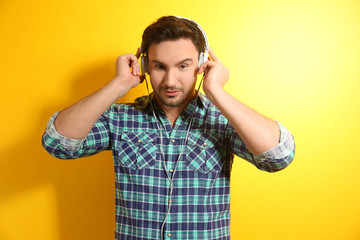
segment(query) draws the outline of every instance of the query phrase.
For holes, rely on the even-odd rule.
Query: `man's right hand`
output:
[[[144,78],[140,74],[140,68],[138,60],[140,53],[139,49],[138,48],[136,55],[132,54],[125,54],[118,57],[115,64],[116,66],[116,75],[114,79],[113,79],[120,88],[122,90],[120,94],[119,98],[125,94],[132,88],[136,87],[140,82],[141,84]]]

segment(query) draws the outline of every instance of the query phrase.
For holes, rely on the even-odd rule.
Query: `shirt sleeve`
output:
[[[109,127],[107,118],[104,113],[95,124],[90,132],[86,138],[82,139],[74,139],[66,137],[62,135],[58,132],[53,124],[59,112],[56,112],[50,119],[47,125],[45,132],[42,137],[42,144],[46,151],[55,157],[62,159],[72,159],[89,156],[97,153],[107,149],[110,144],[110,140]]]
[[[234,154],[248,161],[254,165],[261,170],[269,172],[275,172],[283,169],[287,167],[291,163],[294,158],[295,154],[295,142],[293,137],[289,130],[284,127],[281,123],[277,122],[280,130],[280,141],[276,146],[271,149],[267,151],[257,155],[250,153],[242,140],[236,132],[230,125],[230,128],[232,133],[230,139],[230,145],[232,150]]]

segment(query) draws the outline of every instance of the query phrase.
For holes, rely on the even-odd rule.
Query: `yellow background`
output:
[[[231,78],[226,88],[231,94],[264,114],[281,122],[290,129],[296,140],[296,156],[294,162],[284,171],[273,174],[262,172],[243,160],[236,158],[232,174],[232,218],[231,227],[232,239],[251,240],[333,240],[360,240],[360,158],[358,153],[360,112],[358,95],[360,91],[360,1],[292,0],[172,1],[168,0],[138,1],[90,1],[50,0],[24,1],[1,0],[0,5],[0,77],[1,81],[0,168],[0,240],[32,239],[37,240],[83,240],[113,239],[114,219],[114,180],[111,153],[107,152],[93,157],[71,161],[61,161],[50,156],[41,147],[40,138],[48,120],[52,114],[102,86],[114,77],[114,62],[118,55],[134,51],[140,45],[142,30],[155,19],[164,15],[178,15],[193,18],[203,27],[216,54],[231,71]],[[121,100],[130,101],[147,91],[142,84]]]

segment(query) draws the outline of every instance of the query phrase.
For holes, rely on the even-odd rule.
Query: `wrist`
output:
[[[214,103],[217,99],[221,99],[221,98],[225,93],[226,95],[226,91],[221,87],[211,86],[213,87],[210,87],[204,88],[204,92],[210,101]]]
[[[110,97],[114,100],[112,101],[115,102],[125,95],[130,89],[130,87],[125,84],[124,85],[119,77],[116,77],[106,85],[105,86],[103,89],[108,95]]]

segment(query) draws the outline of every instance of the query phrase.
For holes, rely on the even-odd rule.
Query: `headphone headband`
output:
[[[177,18],[182,19],[183,19],[193,22],[199,29],[201,31],[205,41],[204,52],[207,51],[209,51],[209,44],[207,36],[205,32],[201,26],[195,21],[191,19],[185,17],[177,16]]]

